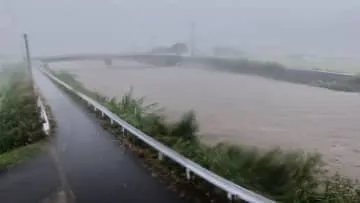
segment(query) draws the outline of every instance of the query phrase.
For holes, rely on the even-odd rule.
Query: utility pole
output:
[[[24,34],[23,35],[25,45],[26,57],[26,61],[27,69],[28,73],[31,78],[32,81],[32,70],[31,59],[28,40],[28,35],[26,33]]]
[[[193,23],[191,24],[190,37],[190,52],[191,56],[194,56],[195,54],[195,23]]]

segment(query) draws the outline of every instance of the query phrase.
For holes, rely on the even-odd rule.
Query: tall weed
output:
[[[42,122],[40,119],[40,115],[38,110],[36,96],[33,91],[32,83],[28,78],[25,73],[20,71],[21,72],[14,72],[12,77],[10,79],[8,86],[3,90],[1,95],[2,97],[0,107],[0,153],[8,151],[14,148],[32,143],[41,139],[45,136],[42,130]]]

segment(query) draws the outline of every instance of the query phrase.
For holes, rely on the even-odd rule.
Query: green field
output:
[[[46,147],[46,142],[36,142],[38,143],[31,144],[21,147],[15,149],[5,153],[1,154],[0,155],[0,171],[1,169],[2,168],[7,168],[16,164],[18,164],[22,162],[28,158],[30,158],[34,155],[41,150]]]

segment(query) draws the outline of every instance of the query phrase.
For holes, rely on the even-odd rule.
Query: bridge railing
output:
[[[127,131],[150,146],[158,151],[159,155],[159,159],[165,156],[183,166],[185,170],[187,179],[190,179],[191,175],[193,174],[198,176],[210,183],[226,192],[229,199],[239,199],[243,200],[247,202],[256,203],[272,203],[275,202],[234,183],[204,168],[198,164],[188,159],[182,155],[170,148],[159,142],[150,136],[144,133],[116,115],[106,108],[91,98],[80,92],[76,90],[72,87],[60,80],[55,76],[46,70],[41,68],[41,71],[56,83],[63,87],[77,96],[81,99],[88,103],[96,111],[100,111],[103,116],[107,116],[110,120],[112,124],[116,123],[121,127],[123,131]]]

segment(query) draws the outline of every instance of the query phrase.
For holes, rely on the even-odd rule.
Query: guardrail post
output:
[[[94,110],[96,113],[97,109],[94,105]]]
[[[227,193],[227,197],[231,202],[233,199],[233,194],[229,193]]]
[[[102,117],[104,117],[104,112],[101,112]]]
[[[124,127],[123,126],[119,126],[121,127],[121,130],[123,135],[126,135],[126,132]]]
[[[114,120],[112,119],[110,119],[110,124],[113,125],[114,124]]]
[[[191,178],[191,173],[190,169],[186,168],[186,176],[187,180],[190,180]]]
[[[162,153],[160,152],[158,152],[158,160],[162,161],[164,157]]]

